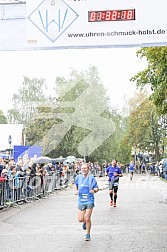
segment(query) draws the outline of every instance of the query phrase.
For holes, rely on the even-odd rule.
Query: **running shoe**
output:
[[[114,207],[116,207],[116,202],[114,202]]]
[[[110,206],[113,206],[113,200],[110,201]]]
[[[86,230],[86,223],[84,222],[82,226],[83,230]]]
[[[90,241],[91,239],[90,234],[86,234],[85,242],[86,241]]]

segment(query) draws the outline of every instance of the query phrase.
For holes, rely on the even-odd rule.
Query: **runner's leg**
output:
[[[110,202],[110,206],[114,205],[113,204],[113,185],[111,181],[109,184],[109,190]]]
[[[85,222],[85,214],[86,210],[78,210],[78,221],[81,222]]]
[[[86,210],[85,214],[84,219],[86,223],[87,234],[90,234],[91,224],[91,216],[93,209],[94,208],[89,208],[91,209],[86,209]]]
[[[117,196],[118,186],[114,186],[114,204],[116,207]]]

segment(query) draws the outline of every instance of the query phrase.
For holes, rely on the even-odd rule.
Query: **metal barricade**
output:
[[[2,209],[4,205],[4,201],[5,199],[4,198],[5,190],[4,186],[5,188],[5,181],[0,181],[0,209]]]
[[[32,177],[26,175],[24,176],[16,176],[13,178],[8,179],[1,181],[0,182],[0,209],[5,208],[11,206],[18,206],[19,208],[19,205],[25,202],[33,201],[47,196],[55,190],[57,190],[63,188],[65,182],[62,176],[62,175],[61,171],[57,171],[50,175],[40,176],[36,175]],[[68,182],[70,179],[70,177],[73,178],[73,174],[68,174]]]

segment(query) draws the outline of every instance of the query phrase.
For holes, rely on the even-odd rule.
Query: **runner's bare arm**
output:
[[[78,195],[78,188],[79,187],[75,186],[75,190],[74,194],[77,195]]]

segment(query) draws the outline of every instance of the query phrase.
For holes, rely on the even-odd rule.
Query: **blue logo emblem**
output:
[[[70,27],[79,16],[69,5],[62,0],[43,0],[28,17],[29,20],[53,43]]]

